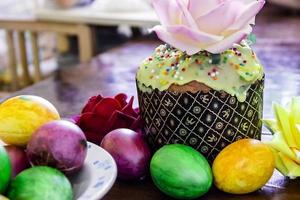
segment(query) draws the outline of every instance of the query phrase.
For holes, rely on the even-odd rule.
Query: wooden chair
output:
[[[92,35],[91,28],[87,25],[81,24],[61,23],[49,22],[45,22],[33,20],[4,20],[0,19],[0,29],[4,29],[6,33],[8,49],[9,65],[9,72],[11,77],[12,83],[12,89],[15,90],[19,89],[21,81],[26,85],[30,84],[32,81],[29,71],[28,66],[28,62],[26,48],[25,34],[27,31],[30,35],[30,41],[33,58],[34,74],[33,78],[33,82],[37,82],[41,80],[43,76],[40,69],[40,63],[38,41],[38,32],[52,32],[67,35],[74,35],[78,37],[79,47],[79,51],[80,61],[83,62],[90,60],[92,57]],[[17,71],[17,60],[20,60],[20,64],[22,68],[22,76],[19,78]],[[16,52],[15,45],[16,41],[18,43],[17,47],[19,48],[20,59],[16,59]],[[13,36],[16,34],[16,37]],[[17,41],[14,39],[17,38]]]
[[[80,61],[83,62],[89,60],[92,56],[92,51],[93,47],[92,42],[92,33],[90,25],[109,25],[113,26],[120,25],[128,25],[134,27],[150,27],[159,23],[154,11],[145,12],[105,13],[92,10],[88,7],[69,9],[65,10],[61,9],[50,9],[41,7],[40,8],[36,0],[36,8],[35,19],[29,20],[4,20],[0,19],[0,29],[5,29],[7,33],[7,40],[9,48],[9,67],[11,76],[13,81],[12,85],[14,89],[18,89],[20,85],[20,82],[17,75],[16,62],[16,56],[14,46],[14,39],[13,34],[17,33],[18,43],[18,48],[20,48],[20,60],[23,71],[22,76],[23,82],[28,83],[31,81],[28,71],[28,61],[26,57],[27,53],[25,47],[25,40],[24,33],[29,32],[31,36],[31,47],[33,54],[33,62],[35,71],[33,80],[36,82],[42,79],[39,63],[37,37],[38,39],[38,33],[42,31],[49,31],[61,34],[70,35],[74,35],[78,36]]]

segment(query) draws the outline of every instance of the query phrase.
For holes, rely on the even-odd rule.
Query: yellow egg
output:
[[[26,95],[22,95],[11,98],[0,104],[0,139],[7,144],[15,145],[20,146],[25,146],[30,139],[32,134],[42,125],[50,121],[60,119],[59,114],[54,106],[48,101],[40,97],[36,96]]]
[[[244,194],[253,192],[259,189],[265,185],[273,174],[275,166],[275,161],[274,156],[272,152],[269,147],[260,141],[252,139],[243,139],[231,144],[222,150],[218,155],[214,161],[212,167],[214,178],[214,182],[217,188],[225,192],[235,194]]]

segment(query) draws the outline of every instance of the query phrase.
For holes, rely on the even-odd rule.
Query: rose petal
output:
[[[77,124],[84,132],[94,132],[100,135],[102,135],[106,133],[107,129],[107,119],[104,118],[97,115],[93,113],[85,113],[83,114],[82,114]]]
[[[179,22],[182,15],[182,13],[178,13],[179,9],[177,4],[176,1],[171,0],[152,0],[151,2],[154,9],[156,13],[159,18],[162,25],[168,25],[172,24],[174,25],[178,23]]]
[[[92,111],[97,103],[98,103],[104,98],[100,95],[96,96],[94,96],[89,99],[88,102],[82,110],[82,113],[91,112],[92,112]]]
[[[137,116],[138,115],[140,114],[140,110],[139,107],[135,108],[134,110]]]
[[[218,36],[204,32],[203,32],[200,30],[194,30],[188,27],[184,26],[168,26],[167,25],[166,30],[174,35],[176,35],[179,37],[185,36],[192,42],[205,43],[209,43],[219,41],[223,39],[223,37],[222,36]]]
[[[189,0],[188,7],[188,9],[191,13],[194,18],[195,19],[196,19],[201,16],[206,14],[218,6],[222,1],[220,0]]]
[[[127,101],[126,101],[128,97],[127,96],[126,94],[122,93],[121,93],[117,95],[113,98],[115,99],[119,102],[122,108],[126,106],[127,105]]]
[[[204,30],[209,33],[219,35],[231,25],[233,24],[236,19],[236,18],[240,11],[244,9],[245,4],[243,4],[240,0],[238,1],[225,1],[224,3],[220,4],[214,9],[210,12],[197,18],[196,21],[198,26],[200,30]]]
[[[198,28],[198,27],[194,19],[189,11],[187,7],[188,7],[188,5],[183,3],[185,2],[181,0],[176,0],[177,4],[180,9],[182,14],[181,19],[181,20],[180,24],[177,25],[185,25],[193,29],[197,30]],[[174,15],[174,13],[171,14]]]
[[[155,31],[159,39],[180,50],[184,52],[185,51],[188,53],[186,54],[192,55],[200,51],[201,49],[194,43],[186,42],[177,38],[166,30],[166,29],[161,26],[158,25],[158,26],[153,27],[152,30]]]
[[[69,121],[70,121],[76,124],[79,122],[81,115],[74,115],[70,117],[69,116]]]
[[[112,98],[103,98],[95,107],[93,111],[96,114],[102,117],[107,119],[112,115],[114,111],[119,110],[123,109],[122,108],[119,102],[116,100]]]
[[[132,124],[130,128],[130,129],[135,130],[142,128],[142,120],[140,116],[137,117],[139,118],[136,118],[134,122]]]
[[[123,113],[130,116],[134,116],[135,114],[135,110],[134,112],[133,105],[134,97],[132,96],[129,101],[128,104],[120,111]]]
[[[136,118],[140,116],[139,108],[135,108],[134,110],[133,108],[133,112],[132,116]]]
[[[238,43],[243,39],[252,31],[252,27],[249,25],[242,30],[235,33],[224,39],[221,43],[217,43],[206,47],[206,50],[212,53],[220,53],[230,48],[232,48],[234,43]]]
[[[240,10],[239,14],[236,18],[235,22],[229,27],[228,26],[228,30],[236,30],[246,26],[248,24],[254,24],[253,21],[254,18],[262,8],[264,6],[265,2],[264,0],[259,0],[257,1],[253,1],[252,3],[245,5],[243,9],[241,10]]]
[[[172,46],[177,48],[181,50],[182,51],[186,51],[187,54],[192,55],[199,52],[199,51],[203,50],[204,47],[210,44],[215,43],[223,39],[223,37],[209,34],[200,31],[189,29],[188,27],[184,26],[169,26],[165,28],[161,26],[155,26],[153,29],[157,34],[158,37]]]
[[[115,111],[111,117],[108,122],[109,122],[109,129],[110,131],[118,128],[127,128],[131,127],[131,125],[135,122],[135,118],[131,116],[125,114],[119,111]]]
[[[152,29],[156,32],[159,38],[170,45],[183,51],[190,55],[197,53],[202,50],[206,50],[212,53],[220,53],[233,46],[234,43],[238,42],[245,37],[245,34],[249,34],[252,29],[249,24],[254,24],[255,16],[263,6],[266,0],[181,0],[152,0],[153,6],[158,15],[161,20],[162,26],[156,26]]]
[[[96,132],[85,132],[87,131],[84,132],[86,137],[88,141],[93,143],[99,145],[106,134],[103,134],[103,135]]]

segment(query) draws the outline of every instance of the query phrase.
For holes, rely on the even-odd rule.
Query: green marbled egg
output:
[[[3,146],[0,143],[0,194],[2,194],[5,190],[9,182],[11,174],[11,165],[8,154],[7,153]]]
[[[73,200],[73,193],[71,184],[65,175],[61,172],[56,169],[50,167],[44,166],[37,166],[39,167],[34,167],[27,169],[23,171],[15,177],[8,189],[8,194],[9,199],[14,200]]]
[[[205,157],[191,147],[185,145],[177,144],[169,144],[171,145],[166,145],[157,151],[154,155],[151,161],[150,168],[151,175],[154,183],[161,191],[170,196],[174,198],[181,199],[193,199],[201,196],[205,194],[209,190],[212,185],[213,179],[212,172],[210,166]]]

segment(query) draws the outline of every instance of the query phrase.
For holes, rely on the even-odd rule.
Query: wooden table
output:
[[[126,92],[127,94],[136,96],[135,79],[135,72],[140,62],[153,51],[158,42],[149,40],[140,40],[131,42],[102,54],[95,58],[90,62],[82,64],[73,68],[62,68],[57,72],[55,77],[50,78],[14,94],[14,95],[25,94],[32,94],[41,96],[51,101],[58,109],[64,117],[79,113],[82,107],[89,97],[100,93],[104,95],[113,95],[119,92]],[[258,39],[255,49],[262,63],[265,67],[266,75],[266,82],[264,112],[265,117],[272,117],[271,102],[276,101],[284,104],[291,96],[300,95],[300,16],[286,16],[286,14],[281,15],[276,12],[267,10],[263,15],[258,17],[256,31]],[[293,180],[289,180],[283,177],[279,173],[274,173],[274,175],[268,184],[260,190],[251,194],[241,196],[225,194],[213,189],[201,199],[206,200],[234,200],[238,199],[243,200],[300,200],[300,179]],[[110,192],[105,196],[104,200],[126,200],[131,199],[142,200],[162,200],[171,199],[161,193],[155,188],[150,179],[148,179],[143,182],[131,183],[117,181]]]
[[[153,10],[148,11],[124,12],[102,12],[94,9],[90,6],[86,6],[84,7],[74,8],[65,10],[61,9],[41,8],[37,11],[36,16],[39,21],[52,22],[70,23],[75,24],[82,23],[80,24],[101,25],[127,25],[136,27],[137,26],[151,27],[151,26],[159,24],[158,18]]]

